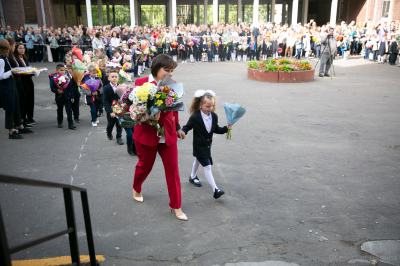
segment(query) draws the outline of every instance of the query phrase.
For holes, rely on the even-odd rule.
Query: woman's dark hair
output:
[[[18,43],[16,46],[15,50],[14,51],[14,57],[17,61],[20,66],[23,66],[24,64],[24,62],[22,62],[20,56],[18,52],[18,48],[19,46],[23,46],[25,49],[25,45],[22,43]],[[26,48],[23,55],[22,53],[22,55],[23,59],[27,60],[26,52]]]
[[[10,45],[6,39],[0,39],[0,56],[2,56],[6,58],[8,57],[10,48]]]
[[[153,59],[151,69],[151,75],[152,73],[153,77],[157,77],[157,74],[160,69],[163,68],[175,69],[178,65],[172,58],[172,57],[165,54],[159,54]]]
[[[100,37],[101,33],[102,32],[96,32],[95,37],[98,38]]]

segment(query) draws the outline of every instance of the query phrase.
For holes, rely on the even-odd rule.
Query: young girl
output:
[[[203,90],[197,90],[195,93],[190,110],[191,117],[187,123],[182,129],[186,134],[193,128],[193,155],[195,159],[189,181],[196,186],[200,187],[201,183],[196,175],[200,164],[203,166],[206,178],[214,193],[214,198],[217,199],[223,195],[224,191],[220,190],[216,185],[211,170],[211,166],[213,163],[211,156],[211,149],[213,133],[224,134],[228,132],[228,127],[233,128],[230,126],[218,127],[218,117],[216,113],[216,108],[215,93],[210,90],[205,91]]]

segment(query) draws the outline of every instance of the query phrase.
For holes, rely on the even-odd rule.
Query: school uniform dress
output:
[[[97,91],[98,95],[94,96],[93,104],[91,103],[92,101],[92,92],[83,88],[82,90],[82,94],[86,95],[86,99],[87,103],[90,107],[91,116],[92,118],[91,122],[96,122],[96,121],[98,117],[98,113],[100,109],[100,107],[103,102],[102,96],[103,90],[103,85],[99,77],[92,78],[89,76],[85,78],[82,81],[83,85],[88,79],[99,79],[100,81],[99,89]]]
[[[25,123],[26,121],[26,100],[24,86],[22,82],[23,78],[23,75],[15,75],[13,80],[15,81],[16,88],[18,93],[19,107],[19,112],[22,120],[23,119]],[[12,68],[20,67],[20,65],[16,59],[13,55],[9,55],[8,60]]]
[[[213,133],[220,134],[224,134],[228,132],[227,126],[221,127],[218,126],[218,116],[213,112],[210,113],[210,116],[205,115],[200,109],[190,117],[188,123],[181,129],[186,135],[193,128],[193,156],[197,158],[197,159],[203,167],[213,164],[211,153],[211,149],[213,138]]]
[[[57,76],[51,78],[50,83],[50,87],[52,92],[55,93],[55,99],[57,106],[57,120],[59,124],[62,124],[63,120],[63,111],[64,107],[67,114],[68,125],[72,125],[73,124],[72,115],[71,103],[71,99],[74,99],[74,92],[70,84],[69,83],[67,88],[63,90],[63,93],[59,94],[58,89],[56,85],[54,80]]]
[[[5,111],[5,129],[11,129],[15,126],[19,127],[22,124],[21,121],[19,102],[19,98],[15,80],[12,75],[11,70],[11,66],[7,58],[0,56],[0,105]]]
[[[397,47],[397,43],[396,41],[392,41],[392,42],[389,48],[389,54],[390,52],[389,61],[390,65],[395,65],[397,58],[398,54]]]
[[[181,208],[181,189],[178,162],[177,137],[177,132],[180,128],[178,114],[178,112],[161,111],[160,119],[158,121],[160,127],[164,128],[165,137],[158,136],[156,128],[147,122],[144,122],[135,126],[133,138],[135,142],[137,153],[139,160],[136,166],[133,184],[133,190],[140,194],[142,185],[150,173],[152,169],[158,152],[163,162],[170,201],[169,206],[174,209],[178,209]],[[135,82],[135,86],[140,86],[147,82],[156,83],[152,77],[139,78]]]

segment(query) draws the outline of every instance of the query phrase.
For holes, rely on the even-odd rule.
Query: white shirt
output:
[[[211,113],[208,115],[210,116],[208,116],[201,111],[201,115],[203,119],[204,124],[208,133],[212,132],[211,131],[212,123],[212,117]]]
[[[110,43],[112,47],[117,47],[121,45],[120,43],[120,39],[118,38],[113,37],[112,39],[111,37]]]
[[[115,91],[118,86],[118,84],[114,85],[113,86],[110,82],[110,84],[115,94],[116,92]]]
[[[11,71],[4,72],[5,70],[5,61],[2,59],[0,59],[0,80],[3,80],[8,78],[12,75]]]

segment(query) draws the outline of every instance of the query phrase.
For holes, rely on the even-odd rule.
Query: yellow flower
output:
[[[157,102],[158,106],[160,106],[164,103],[163,102],[162,100],[158,100]]]
[[[154,96],[158,99],[160,96],[160,94],[156,94],[156,96]]]

